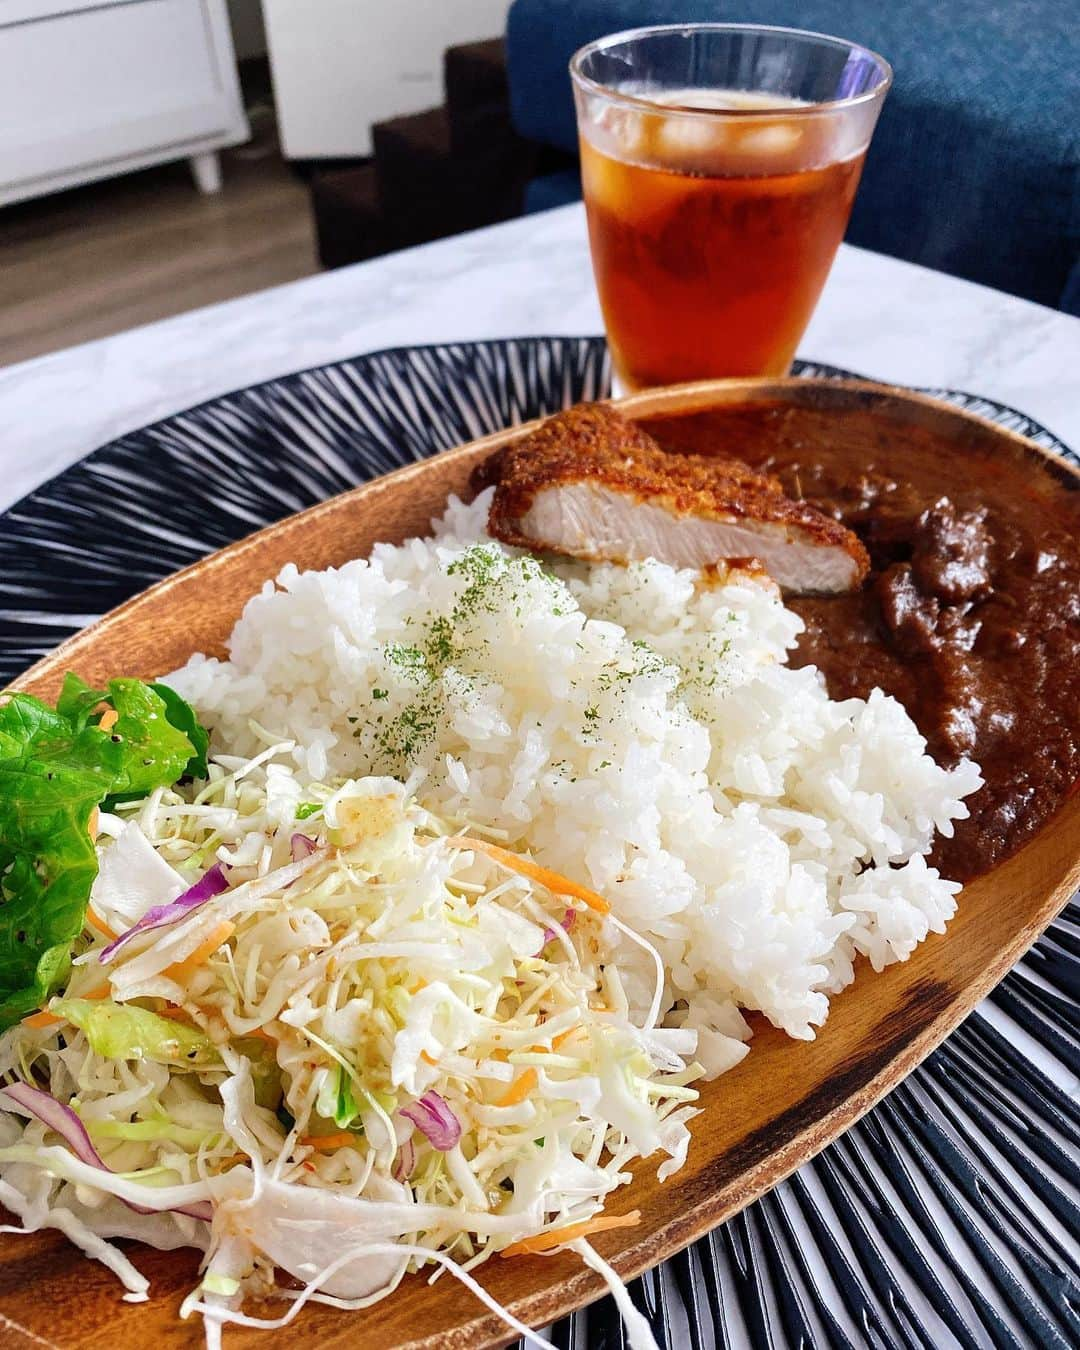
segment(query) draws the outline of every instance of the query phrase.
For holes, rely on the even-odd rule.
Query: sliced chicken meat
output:
[[[473,487],[497,485],[488,517],[491,534],[510,545],[597,561],[627,562],[652,557],[675,566],[701,569],[729,559],[756,558],[783,589],[796,593],[832,593],[856,589],[867,573],[870,559],[853,532],[804,502],[788,498],[775,478],[756,472],[736,459],[666,452],[649,435],[605,404],[580,404],[545,421],[538,429],[494,455],[474,472]]]

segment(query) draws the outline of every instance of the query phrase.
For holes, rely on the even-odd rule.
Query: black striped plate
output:
[[[632,1294],[666,1347],[1061,1347],[1080,1346],[1080,1103],[1080,905],[1075,901],[1030,954],[949,1040],[864,1120],[780,1187],[692,1248],[633,1284]],[[156,580],[251,531],[388,470],[486,433],[609,391],[609,368],[601,338],[551,338],[407,348],[381,352],[267,382],[165,419],[104,446],[0,515],[0,686],[77,629]],[[622,1348],[620,1320],[607,1299],[554,1328],[553,1339],[564,1347]],[[1004,424],[1066,456],[1072,453],[1046,429],[1012,408],[956,391],[926,391]],[[797,373],[835,377],[848,372],[803,363]]]

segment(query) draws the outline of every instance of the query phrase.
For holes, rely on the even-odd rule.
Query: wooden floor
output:
[[[224,188],[217,196],[201,196],[184,161],[0,209],[0,366],[308,275],[318,270],[308,190],[274,151],[253,160],[241,146],[223,155]]]

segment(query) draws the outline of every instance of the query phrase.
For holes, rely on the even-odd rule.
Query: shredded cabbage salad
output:
[[[657,1027],[663,975],[657,955],[657,994],[643,1025],[633,1021],[611,952],[617,930],[634,939],[599,896],[532,863],[523,844],[470,821],[437,818],[412,795],[418,785],[381,777],[303,787],[283,761],[291,743],[268,746],[251,761],[217,755],[203,779],[110,804],[96,819],[98,872],[64,992],[0,1036],[0,1199],[28,1231],[54,1226],[117,1273],[132,1301],[146,1298],[148,1283],[112,1238],[135,1237],[159,1247],[196,1246],[205,1252],[201,1279],[181,1314],[202,1314],[211,1346],[227,1323],[281,1327],[310,1299],[360,1309],[391,1293],[407,1271],[430,1265],[452,1272],[534,1344],[547,1344],[500,1309],[470,1273],[491,1258],[570,1247],[615,1286],[619,1279],[586,1242],[593,1231],[635,1221],[635,1214],[602,1212],[634,1159],[659,1154],[661,1180],[683,1165],[696,1096],[695,1031]],[[631,1345],[651,1345],[646,1324],[626,1304]],[[284,1312],[254,1299],[287,1300]]]

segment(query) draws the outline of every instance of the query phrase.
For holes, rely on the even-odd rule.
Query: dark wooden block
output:
[[[521,213],[526,182],[540,167],[541,152],[516,134],[511,123],[503,39],[454,46],[444,56],[447,105],[377,123],[372,129],[374,158],[370,164],[335,172],[312,171],[312,196],[323,265],[332,267],[503,220]]]
[[[444,58],[444,77],[451,146],[454,154],[463,155],[485,149],[496,136],[514,136],[509,113],[509,92],[504,39],[498,38],[448,48]]]
[[[457,155],[452,151],[448,110],[444,107],[378,124],[372,128],[376,170],[380,199],[388,221],[407,220],[412,231],[425,229],[424,220],[432,216],[445,223],[442,233],[450,233],[507,218],[520,210],[524,184],[533,165],[531,152],[514,140],[493,134],[487,143],[467,155]]]
[[[316,227],[319,259],[325,268],[334,268],[379,255],[395,247],[379,203],[374,165],[368,164],[360,167],[330,172],[317,171],[312,174],[310,188]]]

